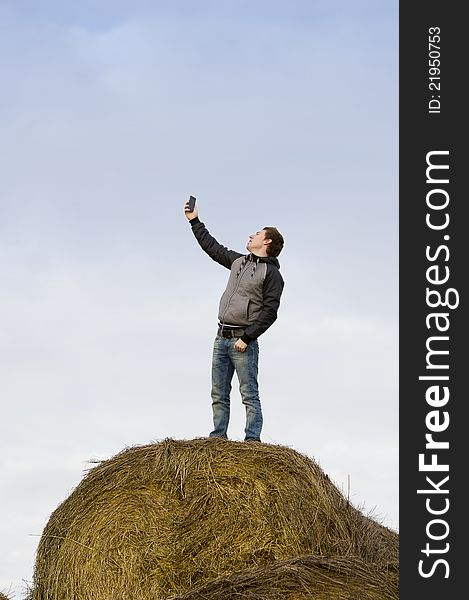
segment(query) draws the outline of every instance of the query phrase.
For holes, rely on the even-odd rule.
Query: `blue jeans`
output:
[[[235,370],[239,381],[239,388],[242,400],[246,410],[245,440],[260,440],[260,436],[263,420],[258,387],[258,364],[259,348],[257,340],[251,341],[244,352],[237,351],[234,346],[238,338],[225,338],[217,336],[214,342],[212,365],[212,403],[214,430],[210,433],[210,437],[221,437],[226,438],[230,415],[230,401],[231,383]]]

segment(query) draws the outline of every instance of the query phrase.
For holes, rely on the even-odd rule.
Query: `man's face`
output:
[[[247,244],[246,248],[251,252],[255,254],[261,251],[265,250],[265,230],[260,230],[255,233],[250,235]]]

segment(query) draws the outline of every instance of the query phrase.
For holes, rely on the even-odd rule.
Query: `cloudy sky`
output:
[[[0,589],[20,597],[32,576],[35,549],[49,516],[81,480],[92,459],[107,459],[126,447],[170,438],[183,439],[205,436],[211,429],[210,366],[218,303],[229,272],[209,259],[197,245],[181,209],[189,194],[197,196],[201,219],[222,244],[243,252],[249,234],[267,225],[278,226],[287,241],[279,259],[286,284],[277,323],[260,338],[260,384],[264,415],[263,442],[290,446],[315,459],[354,504],[398,530],[398,213],[397,0],[179,0],[67,0],[0,0],[0,311],[0,400],[1,404],[0,503]],[[244,416],[235,381],[230,438],[243,439]]]

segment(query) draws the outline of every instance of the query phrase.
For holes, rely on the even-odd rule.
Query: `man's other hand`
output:
[[[247,346],[247,344],[243,341],[240,339],[238,339],[235,344],[235,349],[240,352],[244,352],[246,350]]]

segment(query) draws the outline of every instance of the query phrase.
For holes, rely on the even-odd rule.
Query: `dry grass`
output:
[[[322,557],[308,555],[279,561],[257,569],[249,569],[210,581],[185,593],[171,596],[168,600],[237,600],[241,598],[247,600],[367,600],[398,599],[397,584],[397,569],[391,565],[387,568],[366,563],[355,557]]]
[[[187,441],[166,440],[157,444],[130,448],[93,468],[69,497],[51,516],[38,547],[31,600],[160,600],[164,599],[205,600],[244,598],[263,600],[313,598],[317,600],[347,599],[380,600],[397,598],[398,535],[352,507],[313,460],[289,448],[270,444],[235,442],[204,438]]]

